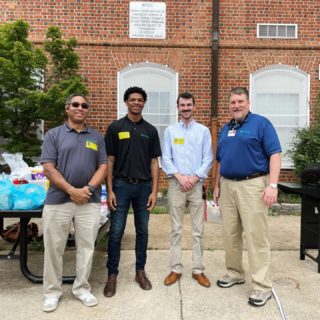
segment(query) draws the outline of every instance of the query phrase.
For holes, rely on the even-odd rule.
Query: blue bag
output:
[[[12,191],[14,187],[13,183],[10,180],[6,179],[4,180],[0,180],[0,210],[10,210],[13,208],[13,204]]]
[[[14,185],[14,190],[12,194],[13,198],[13,209],[16,210],[31,210],[36,209],[42,206],[44,203],[46,197],[46,193],[45,189],[41,186],[34,184],[24,184],[20,185]]]

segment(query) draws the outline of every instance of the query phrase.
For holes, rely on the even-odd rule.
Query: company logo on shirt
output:
[[[184,143],[184,138],[175,138],[174,140],[174,144],[178,144],[183,145]]]
[[[86,143],[86,148],[87,148],[97,151],[98,147],[96,143],[96,142],[89,140],[87,140]]]
[[[149,139],[149,136],[143,133],[141,133],[141,137],[148,139]]]
[[[118,134],[119,140],[128,139],[130,139],[130,132],[119,132]]]

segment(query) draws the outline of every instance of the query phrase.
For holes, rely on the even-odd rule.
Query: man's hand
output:
[[[81,205],[85,204],[89,201],[91,194],[91,193],[86,185],[85,187],[81,188],[73,188],[75,187],[70,188],[69,193],[71,201],[79,205]]]
[[[191,190],[199,180],[199,177],[197,176],[186,176],[180,174],[180,173],[176,173],[178,174],[175,174],[175,177],[181,186],[180,189],[183,192],[187,192]]]
[[[151,193],[148,198],[147,206],[147,210],[150,212],[151,212],[155,205],[157,200],[157,194],[153,193]]]
[[[220,193],[220,189],[219,187],[215,187],[213,193],[213,201],[217,204],[218,204],[218,200]]]
[[[266,186],[262,194],[262,197],[265,204],[268,208],[272,206],[277,200],[278,189],[276,187],[275,189],[270,187],[271,186]]]
[[[113,191],[109,191],[108,193],[108,197],[107,202],[108,200],[108,205],[111,211],[116,211],[117,204],[116,199],[115,193]]]

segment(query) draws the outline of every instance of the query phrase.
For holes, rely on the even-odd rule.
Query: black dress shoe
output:
[[[135,280],[140,286],[143,290],[150,290],[152,288],[152,284],[151,283],[147,277],[145,271],[143,270],[139,271],[137,271],[136,274]]]
[[[105,297],[111,297],[115,295],[116,291],[117,275],[115,274],[110,274],[108,277],[106,284],[104,288],[104,292],[103,292]]]

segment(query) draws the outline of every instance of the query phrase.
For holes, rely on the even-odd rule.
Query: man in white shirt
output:
[[[164,281],[164,285],[172,285],[181,277],[183,268],[182,261],[181,234],[186,203],[190,212],[192,223],[192,235],[193,239],[192,252],[192,259],[193,263],[192,272],[192,277],[201,285],[205,287],[210,287],[210,282],[204,274],[203,257],[204,206],[206,204],[202,198],[203,181],[207,178],[208,173],[211,168],[213,159],[212,144],[210,132],[208,128],[194,120],[193,114],[195,107],[195,100],[192,94],[186,92],[179,95],[177,101],[177,107],[180,114],[180,122],[167,128],[164,135],[162,162],[162,168],[169,178],[168,200],[170,209],[171,223],[170,250],[171,256],[171,271]]]

